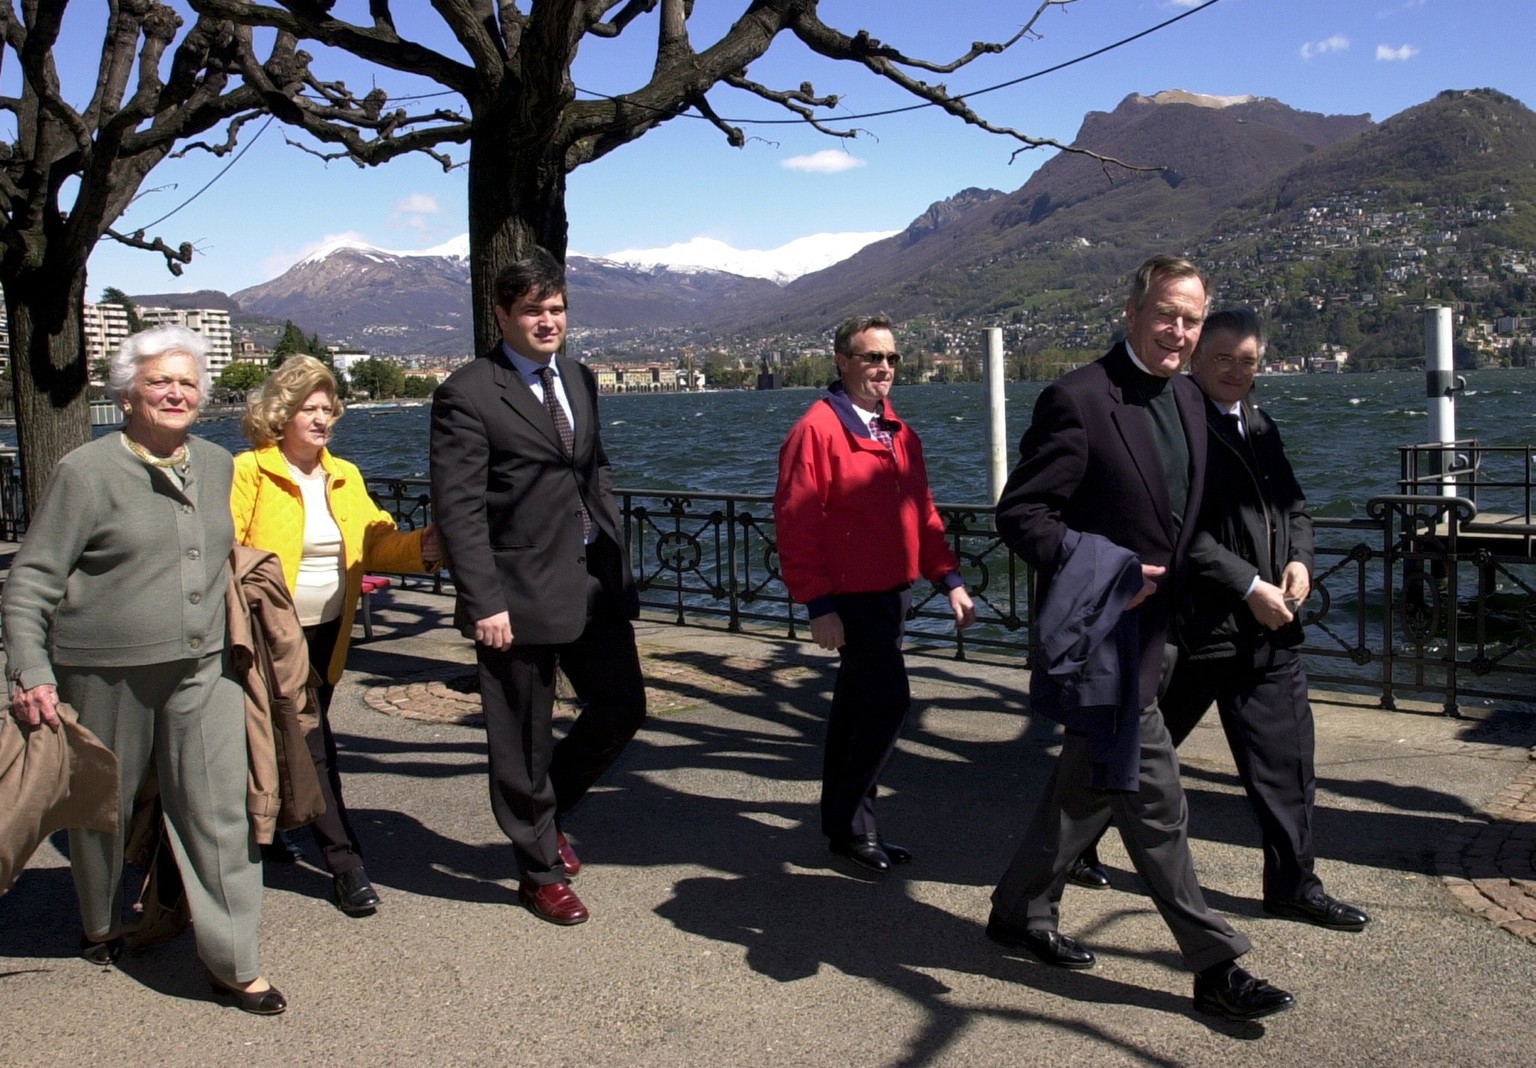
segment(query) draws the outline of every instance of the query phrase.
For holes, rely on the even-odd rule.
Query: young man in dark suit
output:
[[[632,624],[639,608],[612,488],[611,468],[600,438],[595,378],[587,367],[561,353],[566,331],[566,280],[560,263],[542,249],[504,269],[495,280],[494,297],[502,344],[452,374],[433,394],[430,459],[434,514],[456,589],[455,622],[476,647],[487,734],[493,814],[515,847],[522,903],[538,917],[562,925],[582,923],[589,913],[568,882],[581,866],[559,823],[634,736],[645,714],[645,698]],[[555,745],[552,729],[556,667],[565,672],[584,708],[564,738]]]
[[[1197,343],[1208,304],[1206,279],[1192,263],[1159,255],[1136,271],[1125,310],[1127,337],[1096,362],[1062,377],[1042,392],[996,511],[999,534],[1039,575],[1036,605],[1045,604],[1062,561],[1063,542],[1094,534],[1136,554],[1142,569],[1142,588],[1124,608],[1139,614],[1126,659],[1135,679],[1126,689],[1140,709],[1138,769],[1130,790],[1096,788],[1089,733],[1068,729],[1055,771],[1012,862],[995,891],[987,932],[993,940],[1064,968],[1091,968],[1094,954],[1058,930],[1060,900],[1069,869],[1087,845],[1113,821],[1179,946],[1186,966],[1195,973],[1195,1007],[1235,1019],[1253,1019],[1292,1007],[1292,995],[1250,975],[1235,963],[1251,944],[1207,907],[1196,878],[1187,840],[1187,811],[1173,746],[1157,700],[1175,659],[1170,623],[1176,590],[1183,581],[1206,472],[1204,400],[1195,383],[1178,373]]]

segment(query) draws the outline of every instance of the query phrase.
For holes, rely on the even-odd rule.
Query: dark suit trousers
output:
[[[491,804],[497,822],[513,844],[521,879],[544,885],[565,880],[556,842],[557,820],[571,810],[616,758],[637,731],[645,715],[645,695],[632,624],[595,575],[588,582],[588,619],[583,633],[573,642],[555,645],[515,644],[504,652],[476,645],[489,754]],[[552,731],[556,666],[565,673],[583,707],[567,734],[555,744]]]
[[[1208,909],[1196,877],[1187,839],[1187,808],[1181,784],[1176,753],[1156,702],[1142,712],[1140,790],[1132,792],[1094,790],[1089,784],[1089,748],[1086,734],[1068,731],[1053,775],[1012,862],[992,896],[994,916],[1011,926],[1056,931],[1067,870],[1076,858],[1112,822],[1118,828],[1134,866],[1145,881],[1158,910],[1173,933],[1187,968],[1194,972],[1242,955],[1250,948],[1249,940]]]
[[[910,691],[901,648],[910,589],[871,593],[839,594],[833,600],[845,631],[827,726],[821,801],[822,833],[837,840],[877,831],[874,809],[878,778],[892,755],[910,705]]]
[[[311,668],[323,682],[317,693],[319,729],[310,732],[306,739],[326,809],[310,826],[328,871],[333,875],[339,875],[362,866],[361,848],[352,827],[343,797],[337,759],[337,747],[328,714],[334,687],[324,682],[339,634],[340,618],[303,628],[308,646]]]
[[[1294,650],[1279,650],[1269,666],[1254,666],[1251,657],[1183,662],[1175,672],[1162,704],[1175,745],[1182,743],[1214,700],[1238,773],[1260,827],[1263,847],[1263,891],[1265,900],[1283,901],[1307,897],[1323,888],[1314,872],[1313,813],[1315,790],[1315,732],[1307,679],[1301,658]]]

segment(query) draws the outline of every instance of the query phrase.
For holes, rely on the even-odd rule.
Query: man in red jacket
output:
[[[880,837],[873,810],[878,778],[892,752],[911,701],[901,645],[912,585],[921,575],[946,590],[957,629],[974,621],[974,609],[933,502],[917,433],[897,419],[888,399],[899,359],[890,318],[878,315],[848,319],[835,332],[834,353],[840,377],[792,428],[780,452],[775,509],[781,575],[794,601],[807,605],[813,639],[823,648],[839,650],[840,662],[828,720],[820,819],[832,852],[878,873],[912,860],[911,852]]]

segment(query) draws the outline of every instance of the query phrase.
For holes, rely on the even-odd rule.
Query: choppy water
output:
[[[600,401],[604,440],[620,487],[636,489],[685,489],[710,492],[772,493],[778,447],[789,427],[818,396],[818,390],[611,396]],[[1388,374],[1283,376],[1260,379],[1262,402],[1280,425],[1295,468],[1316,514],[1339,517],[1361,514],[1370,495],[1395,491],[1398,468],[1397,446],[1423,441],[1428,436],[1423,373]],[[897,409],[922,435],[936,498],[945,503],[979,503],[986,495],[985,389],[979,384],[897,388],[892,398]],[[372,477],[426,477],[429,407],[353,409],[339,422],[333,448]],[[1457,402],[1458,435],[1500,445],[1527,445],[1536,422],[1536,372],[1501,370],[1468,373],[1468,390]],[[1023,432],[1042,383],[1014,383],[1006,392],[1010,442]],[[197,432],[237,452],[245,447],[236,417],[201,420]]]

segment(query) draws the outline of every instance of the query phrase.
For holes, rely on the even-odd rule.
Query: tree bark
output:
[[[66,267],[22,272],[6,279],[5,300],[11,342],[13,394],[22,473],[23,498],[28,516],[41,500],[42,491],[60,458],[91,439],[87,389],[88,371],[83,338],[83,305],[87,279],[84,264],[71,263]]]

